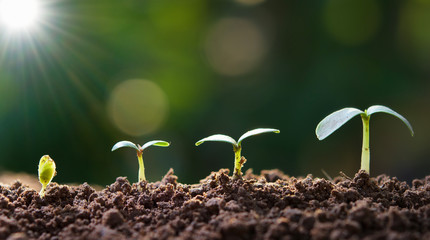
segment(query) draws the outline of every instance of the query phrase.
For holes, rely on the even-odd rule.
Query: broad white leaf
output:
[[[364,112],[358,109],[354,108],[344,108],[335,112],[334,112],[323,119],[317,126],[315,131],[316,135],[319,140],[323,140],[324,139],[351,119],[357,115],[364,113]]]
[[[115,151],[116,149],[124,147],[128,147],[133,148],[139,151],[139,148],[136,146],[137,145],[129,141],[121,141],[119,142],[118,142],[113,146],[111,151]]]
[[[405,124],[409,129],[411,133],[412,137],[414,134],[414,132],[412,127],[408,120],[393,110],[385,106],[379,105],[375,105],[370,107],[367,109],[367,115],[369,115],[369,116],[374,113],[381,112],[389,114],[394,116],[398,118],[405,123]]]
[[[273,132],[276,133],[280,133],[280,130],[271,128],[260,128],[252,130],[251,130],[247,132],[244,134],[239,138],[238,143],[239,144],[246,138],[263,133]]]
[[[207,141],[211,141],[226,142],[230,143],[236,146],[237,146],[237,142],[232,138],[226,135],[220,134],[216,134],[202,139],[196,142],[195,145],[198,146],[203,143]]]

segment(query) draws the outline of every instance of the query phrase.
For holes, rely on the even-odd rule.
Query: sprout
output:
[[[227,142],[232,144],[233,146],[233,150],[235,154],[235,160],[233,176],[234,179],[239,179],[243,176],[242,175],[241,169],[246,160],[245,158],[241,156],[241,143],[244,139],[254,135],[256,135],[269,132],[279,133],[281,132],[277,129],[265,128],[259,128],[247,132],[241,136],[237,142],[232,138],[228,136],[220,134],[216,134],[202,139],[198,141],[195,145],[198,146],[204,142],[209,141]]]
[[[150,141],[144,144],[143,146],[137,145],[129,141],[122,141],[118,142],[113,146],[111,151],[115,151],[116,149],[124,147],[128,147],[136,149],[139,165],[139,173],[138,171],[139,182],[144,181],[146,181],[145,172],[144,173],[143,154],[143,150],[149,147],[150,146],[155,145],[153,146],[168,147],[170,144],[168,142],[159,140],[153,140],[155,141]]]
[[[42,156],[39,162],[38,172],[39,178],[40,183],[42,184],[42,188],[39,194],[42,198],[44,197],[46,188],[56,174],[56,167],[55,162],[51,159],[49,155],[45,155],[43,156]]]
[[[365,172],[370,173],[370,159],[369,136],[369,124],[370,116],[375,113],[379,112],[383,112],[394,116],[398,118],[404,122],[409,129],[413,137],[414,133],[411,125],[408,120],[396,112],[389,108],[384,106],[379,105],[375,105],[370,107],[366,110],[364,112],[358,109],[354,108],[345,108],[337,111],[331,114],[326,117],[320,122],[316,128],[316,134],[319,141],[324,139],[352,118],[360,114],[362,120],[363,126],[363,141],[362,150],[361,165],[361,169],[367,171]]]

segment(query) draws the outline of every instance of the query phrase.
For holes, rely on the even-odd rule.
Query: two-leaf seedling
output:
[[[324,139],[352,118],[360,114],[362,120],[363,126],[363,136],[361,164],[361,169],[367,171],[365,172],[370,173],[370,159],[369,136],[369,124],[370,116],[375,113],[380,112],[386,113],[394,116],[398,118],[404,122],[409,129],[413,137],[414,133],[411,125],[406,118],[389,108],[384,106],[378,105],[369,107],[365,112],[355,108],[345,108],[332,113],[326,117],[317,125],[316,130],[316,134],[319,141]]]
[[[145,172],[144,173],[143,155],[143,151],[150,146],[154,146],[167,147],[170,145],[168,142],[159,140],[153,140],[155,141],[150,141],[141,146],[137,144],[137,145],[129,141],[121,141],[117,143],[113,146],[111,151],[114,151],[119,148],[126,147],[132,148],[136,149],[139,165],[139,173],[138,171],[139,182],[144,181],[146,181]]]
[[[233,176],[234,179],[239,179],[243,176],[242,175],[241,169],[246,160],[241,155],[241,151],[242,147],[241,144],[244,139],[254,135],[256,135],[269,132],[279,133],[281,132],[277,129],[267,128],[258,128],[260,129],[255,129],[247,132],[241,136],[237,142],[232,138],[226,135],[220,134],[216,134],[202,139],[198,141],[195,145],[198,146],[203,143],[207,141],[211,141],[226,142],[231,143],[233,146],[233,150],[235,154],[235,160]]]
[[[39,194],[42,199],[44,197],[46,188],[56,174],[56,167],[55,162],[51,159],[49,155],[45,155],[43,156],[42,156],[39,162],[38,170],[39,180],[42,185],[42,188]]]

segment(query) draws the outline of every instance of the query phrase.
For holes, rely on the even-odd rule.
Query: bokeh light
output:
[[[0,27],[0,170],[35,173],[35,166],[42,155],[51,154],[58,163],[59,175],[54,179],[61,183],[85,181],[105,185],[122,175],[135,179],[135,154],[131,151],[109,152],[114,143],[125,139],[139,143],[152,139],[163,139],[173,142],[168,151],[148,151],[148,176],[150,180],[159,180],[169,167],[173,167],[181,182],[193,183],[219,168],[232,167],[231,146],[214,144],[195,149],[195,141],[216,132],[239,137],[244,131],[258,127],[280,128],[283,133],[275,137],[258,137],[247,143],[243,153],[249,160],[244,168],[253,168],[256,173],[263,169],[278,168],[293,176],[312,174],[322,177],[321,168],[334,177],[340,170],[352,176],[360,165],[361,125],[359,118],[322,143],[316,139],[314,131],[317,123],[327,114],[343,107],[365,108],[374,104],[388,105],[409,119],[417,134],[412,140],[401,128],[396,120],[379,116],[372,119],[371,148],[374,174],[386,173],[404,180],[425,176],[430,168],[430,151],[427,146],[430,141],[430,113],[426,110],[430,103],[429,93],[430,31],[428,27],[430,12],[430,0],[392,1],[360,0],[325,0],[312,5],[303,1],[284,1],[250,0],[215,1],[190,0],[182,1],[73,1],[39,0],[39,14],[35,22],[14,32],[4,22],[6,9],[1,8]],[[0,0],[16,4],[19,14],[25,13],[16,3],[32,0]]]
[[[343,44],[348,45],[358,45],[367,41],[373,37],[377,31],[380,25],[380,12],[378,4],[375,0],[329,0],[326,4],[323,17],[324,17],[325,26],[328,32],[334,39]]]
[[[241,18],[225,18],[220,20],[213,26],[208,35],[206,43],[205,49],[209,62],[215,71],[223,75],[232,76],[241,75],[249,72],[257,67],[263,60],[268,48],[268,44],[261,29],[255,24],[249,20]]]
[[[262,3],[266,0],[234,0],[237,2],[244,5],[249,6],[254,6]]]
[[[412,55],[416,59],[420,66],[429,67],[430,55],[430,30],[429,26],[430,20],[430,1],[419,1],[409,1],[405,2],[404,8],[402,10],[400,15],[399,34],[399,42],[403,51],[407,55]]]
[[[108,112],[115,125],[122,131],[127,134],[133,136],[140,136],[154,132],[162,125],[168,114],[168,102],[167,97],[161,88],[153,82],[146,80],[133,79],[122,82],[114,88],[108,102]]]

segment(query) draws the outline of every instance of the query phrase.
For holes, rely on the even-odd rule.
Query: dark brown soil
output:
[[[228,175],[228,170],[224,169],[214,172],[199,184],[193,185],[179,184],[171,169],[161,182],[150,183],[130,184],[125,177],[118,177],[116,182],[101,191],[96,191],[86,183],[76,187],[72,187],[51,183],[45,198],[41,199],[36,191],[23,186],[20,182],[15,182],[11,187],[0,186],[0,239],[200,239],[430,239],[430,176],[423,180],[414,180],[410,186],[393,178],[383,175],[373,178],[363,172],[357,173],[353,180],[338,178],[332,182],[310,176],[303,178],[289,177],[276,170],[262,172],[260,176],[253,175],[249,170],[243,180],[233,180]]]

